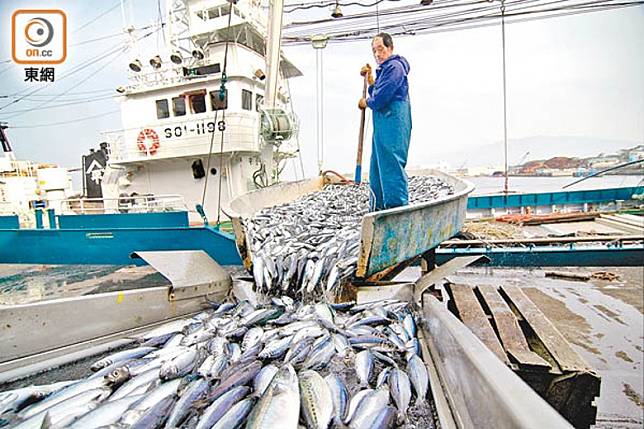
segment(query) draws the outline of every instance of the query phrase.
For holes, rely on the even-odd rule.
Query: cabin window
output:
[[[226,88],[224,95],[224,100],[221,100],[219,96],[219,91],[210,91],[211,109],[214,110],[222,110],[227,109],[227,90]]]
[[[263,95],[262,95],[258,93],[256,94],[255,109],[255,110],[259,112],[261,106],[263,105],[264,99]]]
[[[166,99],[162,99],[160,100],[156,100],[156,106],[157,118],[160,119],[168,118],[170,116],[169,113],[169,109],[168,100]]]
[[[197,159],[191,165],[193,176],[195,179],[199,179],[204,177],[206,175],[203,163],[201,159]]]
[[[247,110],[252,110],[252,92],[244,89],[242,89],[242,109]]]
[[[191,109],[193,113],[201,113],[206,112],[206,107],[205,94],[200,94],[196,95],[191,95],[190,98],[190,103]]]
[[[219,16],[227,16],[230,12],[230,4],[224,4],[226,5],[222,5],[219,9]]]
[[[226,4],[221,6],[211,8],[195,12],[200,19],[206,21],[210,19],[215,19],[220,17],[227,16],[230,12],[230,4]],[[244,16],[235,8],[233,12],[239,16]]]
[[[185,98],[181,96],[177,97],[173,97],[172,99],[173,111],[173,116],[182,116],[186,115],[186,109]]]

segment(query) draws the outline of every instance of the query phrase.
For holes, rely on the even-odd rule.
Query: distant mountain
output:
[[[515,165],[521,161],[525,162],[531,160],[543,160],[558,156],[583,158],[596,156],[602,153],[607,154],[614,153],[622,149],[630,148],[643,143],[636,141],[614,140],[572,136],[535,136],[508,140],[508,161],[510,165]],[[466,167],[485,166],[502,166],[504,161],[503,142],[500,141],[496,143],[483,145],[456,152],[443,152],[436,155],[437,160],[444,161],[454,166],[458,166],[467,160]],[[522,160],[527,151],[529,153],[526,158]]]

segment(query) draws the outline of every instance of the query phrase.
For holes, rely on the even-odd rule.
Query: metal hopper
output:
[[[454,187],[454,194],[425,203],[416,204],[367,214],[362,220],[361,235],[361,244],[356,275],[359,280],[378,280],[394,273],[401,267],[439,245],[443,241],[453,237],[462,227],[465,220],[468,194],[473,190],[473,186],[467,182],[435,170],[409,171],[409,175],[430,175],[439,177]],[[247,236],[242,220],[251,216],[262,209],[293,201],[306,194],[321,190],[328,183],[334,183],[331,179],[320,177],[277,185],[247,193],[231,201],[228,214],[232,219],[238,249],[246,269],[251,269],[253,256],[247,241]]]

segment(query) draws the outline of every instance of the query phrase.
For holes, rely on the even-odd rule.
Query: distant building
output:
[[[467,176],[471,177],[478,176],[489,176],[493,175],[497,171],[503,171],[503,167],[495,166],[480,166],[476,167],[465,167],[457,169],[455,173],[460,176]]]
[[[586,159],[587,166],[591,168],[599,170],[612,167],[618,165],[621,161],[619,156],[615,155],[608,155],[606,156],[600,156]]]
[[[622,160],[624,162],[636,161],[644,158],[644,144],[642,144],[632,148],[619,151],[618,155]]]

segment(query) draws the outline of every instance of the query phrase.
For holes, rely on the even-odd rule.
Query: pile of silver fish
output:
[[[264,209],[244,222],[253,263],[252,272],[258,293],[272,296],[288,295],[297,299],[331,301],[344,281],[351,278],[355,273],[360,245],[361,222],[364,215],[368,213],[370,190],[368,184],[356,185],[328,185],[321,191],[306,195],[291,203]],[[414,176],[409,178],[409,199],[411,204],[431,201],[454,193],[453,187],[435,176]]]
[[[367,304],[300,304],[285,296],[256,307],[247,302],[212,304],[211,308],[192,317],[167,323],[138,338],[136,347],[118,351],[91,363],[92,374],[84,378],[41,386],[31,386],[0,393],[0,426],[24,428],[208,428],[287,429],[360,428],[429,427],[434,423],[418,423],[428,413],[428,373],[420,356],[414,316],[405,302],[383,301]],[[409,412],[415,409],[417,413],[411,420]]]

